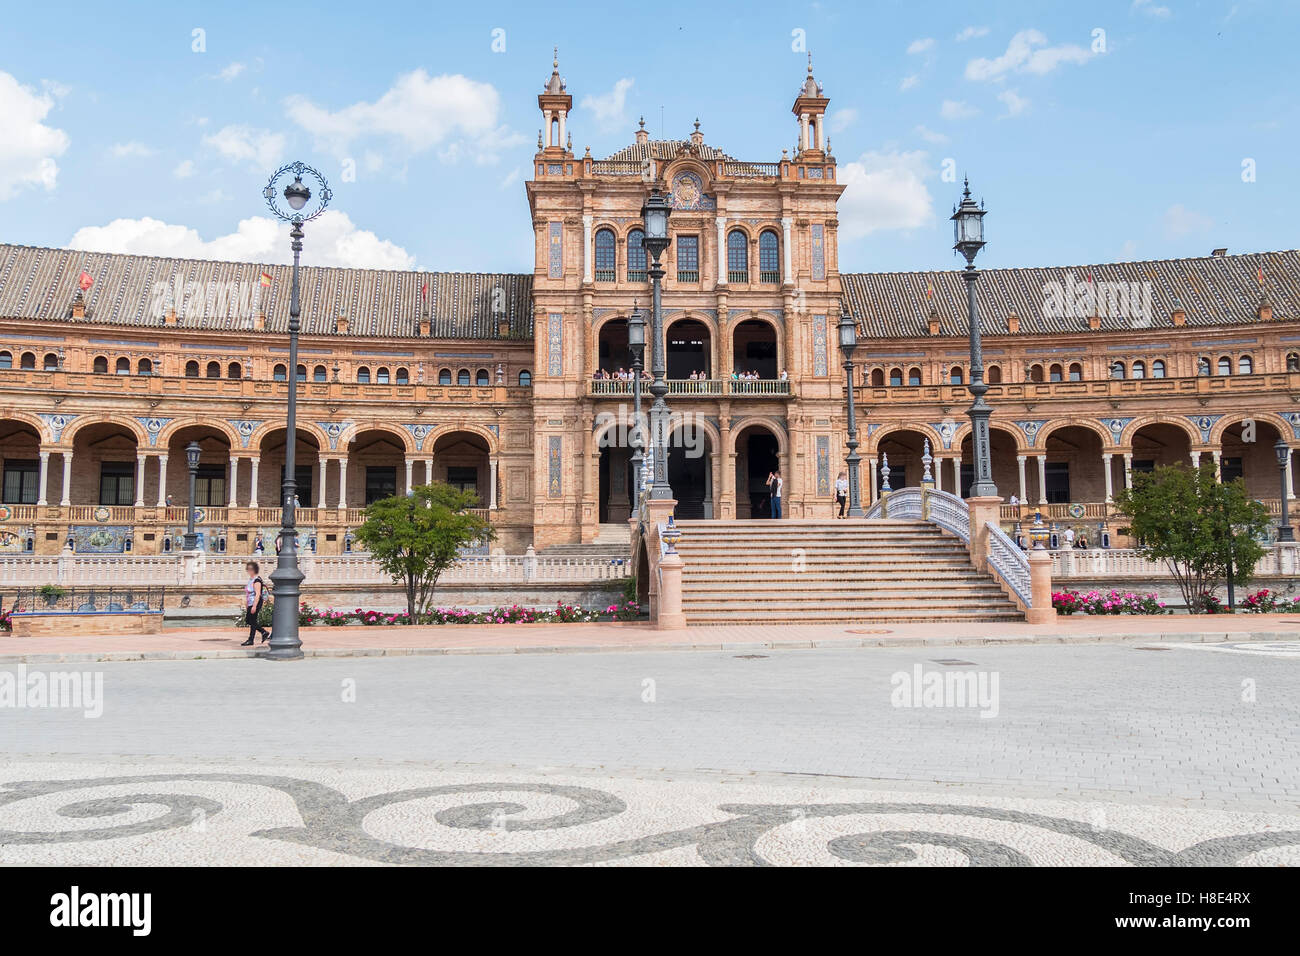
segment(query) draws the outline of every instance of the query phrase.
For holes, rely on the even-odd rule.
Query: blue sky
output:
[[[535,99],[550,71],[553,43],[576,106],[568,121],[576,152],[604,156],[630,142],[639,115],[655,137],[684,138],[698,115],[707,142],[743,159],[774,162],[797,138],[790,107],[811,49],[817,78],[831,99],[828,120],[843,183],[840,266],[845,272],[955,268],[948,215],[965,172],[990,208],[985,266],[1047,265],[1295,247],[1298,142],[1294,38],[1300,35],[1300,4],[1243,0],[1129,0],[1089,3],[876,3],[594,4],[329,3],[293,6],[236,3],[10,4],[0,28],[0,241],[273,262],[288,255],[282,237],[264,216],[260,188],[278,163],[301,158],[330,177],[338,214],[312,225],[305,262],[473,271],[532,271],[532,237],[524,190],[540,122]]]

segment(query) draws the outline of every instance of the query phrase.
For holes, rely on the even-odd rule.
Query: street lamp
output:
[[[665,273],[660,258],[669,245],[668,227],[671,205],[661,192],[656,186],[644,203],[641,212],[644,228],[643,245],[653,260],[649,271],[652,282],[652,358],[654,379],[648,390],[654,398],[651,410],[651,421],[654,475],[649,500],[672,500],[672,491],[668,479],[667,435],[669,413],[665,397],[670,389],[666,381],[666,351],[662,312],[661,281]]]
[[[1295,540],[1293,530],[1289,522],[1288,509],[1288,493],[1289,489],[1287,485],[1288,467],[1291,454],[1291,450],[1285,440],[1279,437],[1274,446],[1279,468],[1281,489],[1280,506],[1280,516],[1277,541],[1282,542],[1291,542]]]
[[[197,546],[197,536],[195,530],[195,505],[196,481],[201,451],[199,444],[195,441],[191,441],[186,448],[186,457],[189,474],[187,524],[183,542],[184,551],[194,551]]]
[[[973,402],[968,412],[972,425],[972,437],[974,456],[974,480],[970,490],[970,497],[998,496],[998,491],[992,479],[990,445],[989,420],[992,410],[983,399],[988,387],[985,383],[980,335],[980,322],[976,299],[976,284],[978,276],[973,260],[984,245],[983,217],[987,213],[981,204],[977,206],[972,197],[966,179],[963,199],[950,218],[954,224],[954,249],[962,254],[967,262],[963,277],[967,285],[968,310],[969,316],[970,372],[968,389],[973,397]]]
[[[304,234],[303,225],[321,215],[333,196],[323,176],[316,170],[300,162],[284,165],[274,173],[263,191],[263,195],[272,213],[281,220],[289,223],[293,262],[289,317],[288,398],[285,463],[281,494],[282,518],[278,562],[271,578],[276,599],[273,606],[272,636],[266,658],[273,660],[292,660],[303,658],[298,623],[302,574],[298,565],[295,503],[296,493],[296,425],[298,336],[300,329],[300,256]],[[277,182],[291,173],[294,179],[282,190],[290,211],[283,210],[277,202]],[[313,191],[302,181],[305,174],[318,182],[315,208],[304,213]]]
[[[849,498],[847,516],[851,518],[865,517],[860,498],[859,473],[860,457],[857,452],[858,445],[855,409],[855,389],[853,353],[856,348],[856,322],[850,313],[843,305],[838,326],[840,348],[844,355],[844,367],[846,375],[847,409],[847,454],[845,459],[848,471],[848,486]]]
[[[631,458],[634,484],[633,512],[639,522],[642,489],[643,441],[641,421],[641,379],[643,367],[645,344],[645,318],[634,300],[634,308],[627,321],[628,345],[632,356],[634,413],[633,426],[630,433],[630,441],[633,451]]]

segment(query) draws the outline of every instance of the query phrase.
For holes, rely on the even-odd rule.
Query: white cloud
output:
[[[283,162],[286,149],[286,138],[283,134],[236,124],[225,126],[217,132],[203,138],[203,143],[214,150],[224,158],[233,162],[248,163],[263,170],[272,170]]]
[[[1013,89],[1007,89],[998,94],[997,98],[1007,107],[1006,117],[1015,117],[1026,111],[1030,104],[1030,100],[1021,96]]]
[[[836,111],[832,114],[829,123],[829,128],[832,133],[839,133],[844,131],[857,122],[859,115],[858,109],[852,108],[844,108]]]
[[[940,113],[941,117],[948,120],[956,120],[967,119],[979,115],[980,111],[978,108],[971,106],[964,101],[944,100],[941,106]]]
[[[224,81],[229,82],[236,78],[246,70],[246,64],[239,62],[233,62],[217,73],[217,78]]]
[[[935,44],[934,38],[929,37],[924,38],[919,38],[911,42],[906,50],[907,54],[912,55],[923,53],[933,48]]]
[[[43,94],[22,85],[10,74],[0,71],[0,200],[11,198],[23,187],[40,186],[48,190],[55,189],[58,168],[55,158],[62,155],[69,145],[69,138],[62,130],[46,125],[42,122],[66,89],[55,84],[47,84]]]
[[[499,182],[498,189],[504,191],[521,180],[522,175],[522,171],[520,167],[515,167]]]
[[[177,164],[173,171],[173,176],[178,179],[183,179],[191,177],[195,172],[195,165],[192,160],[186,159]]]
[[[1177,238],[1209,232],[1214,223],[1211,217],[1187,208],[1181,204],[1175,204],[1168,209],[1164,215],[1164,225],[1166,234],[1172,238]]]
[[[957,42],[964,42],[969,40],[987,35],[990,31],[989,27],[985,26],[972,26],[965,27],[955,38]]]
[[[417,153],[438,147],[440,157],[453,161],[467,155],[479,162],[495,162],[501,150],[521,145],[527,140],[500,124],[500,95],[493,86],[458,75],[432,76],[422,68],[399,76],[392,87],[373,102],[361,101],[333,112],[297,94],[285,100],[289,118],[314,135],[320,145],[341,157],[346,156],[354,139],[376,136],[387,137],[401,144],[408,153]]]
[[[899,86],[900,91],[906,91],[918,85],[920,81],[920,77],[919,74],[912,74],[903,78]]]
[[[1021,30],[1013,36],[1004,54],[995,58],[978,58],[968,61],[965,70],[966,78],[972,80],[997,80],[1012,72],[1025,72],[1042,75],[1048,73],[1065,63],[1085,64],[1094,56],[1089,50],[1074,44],[1064,44],[1057,46],[1047,46],[1047,37],[1036,29]]]
[[[146,217],[139,219],[116,219],[104,226],[91,226],[80,228],[67,244],[69,248],[100,252],[268,263],[287,263],[291,261],[287,225],[269,217],[252,217],[240,221],[235,232],[206,241],[194,229]],[[414,257],[392,242],[380,239],[371,231],[358,229],[344,212],[328,210],[307,226],[305,261],[310,265],[390,269],[412,269],[415,264]]]
[[[840,181],[847,187],[838,205],[841,237],[852,240],[878,231],[915,229],[927,225],[933,218],[933,202],[924,180],[928,174],[927,155],[924,151],[896,152],[867,152],[858,160],[840,167]]]
[[[1142,13],[1150,17],[1161,19],[1168,18],[1172,12],[1169,7],[1156,4],[1149,0],[1133,0],[1131,11],[1137,13]],[[1235,6],[1232,11],[1235,12]]]
[[[624,114],[627,94],[635,81],[631,78],[620,78],[610,91],[602,94],[585,96],[579,103],[580,109],[590,111],[599,127],[607,129],[615,128],[625,121]]]
[[[1119,256],[1119,261],[1132,261],[1136,259],[1138,245],[1134,239],[1126,239],[1122,245]]]
[[[154,155],[155,150],[136,140],[123,143],[116,143],[111,147],[110,151],[113,156],[119,158],[140,158]]]
[[[928,129],[925,125],[916,125],[915,130],[916,134],[928,142],[934,144],[943,144],[949,141],[949,137],[942,133]]]

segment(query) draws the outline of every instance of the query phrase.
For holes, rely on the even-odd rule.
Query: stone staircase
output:
[[[688,624],[735,623],[851,623],[957,621],[1023,621],[1024,615],[990,575],[974,570],[964,542],[928,522],[917,520],[834,521],[799,519],[792,520],[678,521],[682,536],[677,548],[683,560],[682,603]]]
[[[551,545],[537,553],[550,557],[569,557],[627,559],[630,553],[630,525],[625,522],[600,524],[595,540],[589,544],[576,543]]]

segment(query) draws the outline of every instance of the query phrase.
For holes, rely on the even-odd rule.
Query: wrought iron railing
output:
[[[1027,608],[1032,607],[1032,592],[1029,563],[1026,553],[994,522],[989,522],[985,525],[988,536],[988,564],[991,570],[1005,583]]]
[[[12,613],[56,613],[61,614],[84,613],[135,613],[160,612],[164,609],[165,587],[136,587],[120,588],[91,586],[67,588],[51,587],[18,589],[10,609]]]

